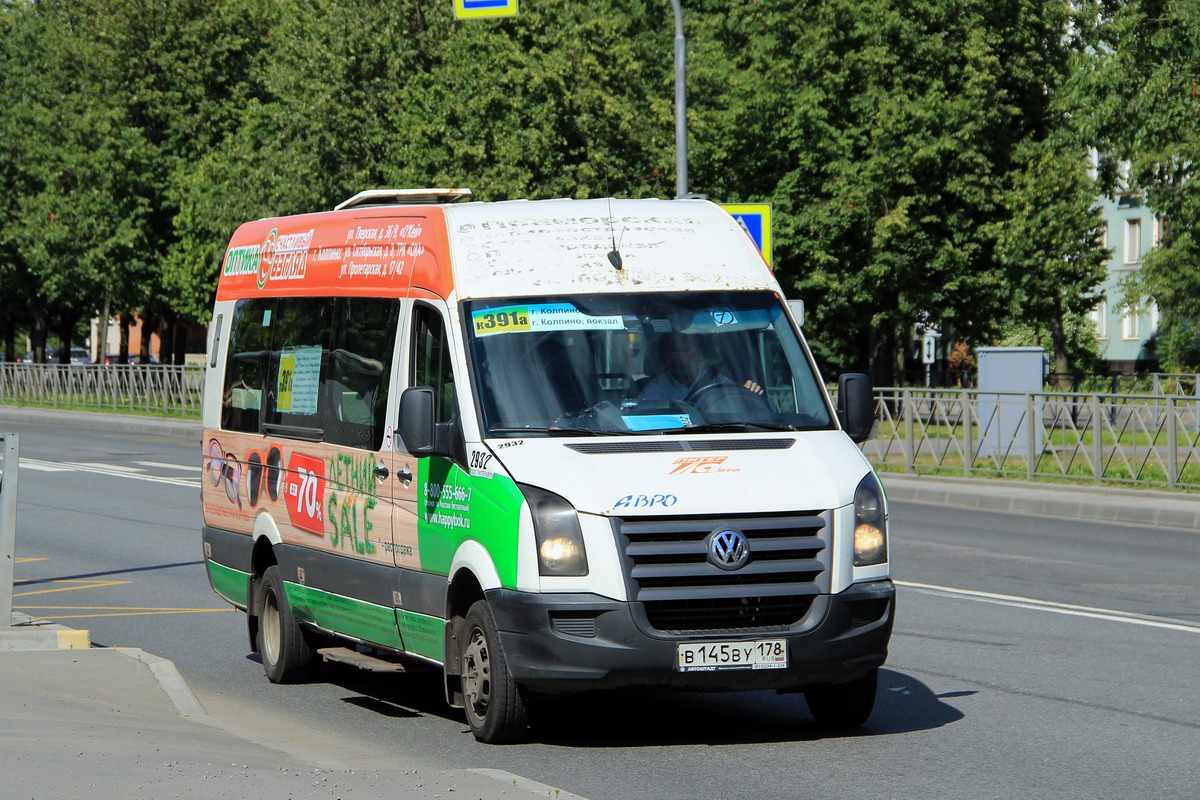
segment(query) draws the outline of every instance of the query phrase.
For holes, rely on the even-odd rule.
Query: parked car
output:
[[[92,363],[88,350],[84,348],[70,348],[69,364],[88,364]],[[45,350],[46,363],[51,364],[58,363],[57,358],[57,349],[48,346]],[[18,358],[18,363],[35,363],[35,355],[33,351],[28,351]]]
[[[35,353],[32,351],[28,351],[18,358],[18,363],[35,363]],[[45,349],[45,355],[47,362],[53,362],[56,355],[56,350],[50,346]]]

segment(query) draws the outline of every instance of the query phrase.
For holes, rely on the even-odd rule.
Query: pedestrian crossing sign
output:
[[[518,12],[518,0],[454,0],[455,19],[471,19],[516,16]]]
[[[722,206],[746,232],[755,243],[768,267],[772,267],[771,240],[771,205],[767,203],[757,203],[753,204],[722,204]]]

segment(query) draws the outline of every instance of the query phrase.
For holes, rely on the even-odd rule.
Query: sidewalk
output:
[[[101,800],[177,798],[311,798],[317,800],[363,800],[449,798],[464,800],[527,800],[533,798],[581,798],[500,770],[362,770],[318,761],[310,754],[279,749],[254,741],[207,715],[171,662],[135,649],[90,647],[87,632],[70,630],[14,613],[13,627],[0,629],[0,764],[5,797],[34,798],[86,797]]]

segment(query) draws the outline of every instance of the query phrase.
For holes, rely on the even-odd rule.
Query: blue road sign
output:
[[[755,204],[722,204],[722,206],[747,233],[758,248],[768,266],[772,266],[771,245],[771,205],[766,203]]]
[[[518,0],[454,0],[455,17],[459,19],[466,19],[496,17],[515,16],[518,12]]]

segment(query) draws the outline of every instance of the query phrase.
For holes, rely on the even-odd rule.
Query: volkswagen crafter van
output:
[[[894,588],[889,576],[887,510],[883,489],[858,447],[874,419],[870,386],[864,375],[842,375],[834,406],[776,280],[746,233],[724,210],[704,200],[567,200],[457,203],[468,190],[374,190],[326,212],[248,222],[234,233],[222,265],[210,334],[203,408],[203,546],[214,591],[247,614],[249,639],[272,683],[310,680],[322,660],[399,673],[420,663],[442,670],[448,703],[463,709],[475,737],[486,742],[512,741],[524,733],[530,708],[548,695],[618,687],[802,692],[818,724],[860,725],[871,712],[893,622]],[[700,364],[691,376],[674,374],[668,358],[685,353]]]

